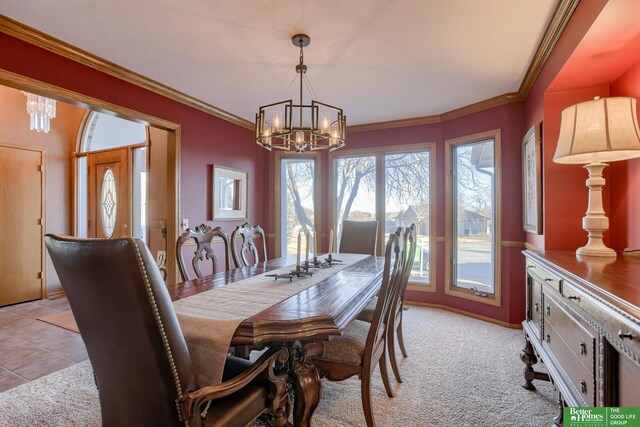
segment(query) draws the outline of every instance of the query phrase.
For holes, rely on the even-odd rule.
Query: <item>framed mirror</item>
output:
[[[222,166],[214,165],[212,186],[213,192],[212,196],[213,204],[213,219],[218,220],[233,219],[231,220],[247,219],[247,210],[248,198],[247,183],[248,173]]]

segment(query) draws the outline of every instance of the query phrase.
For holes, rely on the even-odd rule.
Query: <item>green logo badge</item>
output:
[[[563,421],[565,427],[612,427],[616,426],[633,427],[640,427],[640,407],[565,407],[563,410]]]

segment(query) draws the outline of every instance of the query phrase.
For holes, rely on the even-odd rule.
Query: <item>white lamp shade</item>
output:
[[[557,146],[553,161],[557,163],[576,164],[586,164],[594,162],[608,162],[640,157],[640,132],[637,115],[635,98],[625,97],[614,97],[612,98],[600,98],[570,106],[562,111],[560,130]]]

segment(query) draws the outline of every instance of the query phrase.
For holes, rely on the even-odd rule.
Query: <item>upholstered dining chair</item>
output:
[[[394,397],[388,378],[386,358],[387,345],[386,344],[389,313],[393,306],[393,302],[399,289],[402,270],[402,263],[404,247],[400,230],[395,233],[391,233],[388,239],[385,250],[385,262],[381,287],[372,322],[368,323],[358,320],[354,320],[343,335],[333,338],[329,341],[324,343],[324,352],[320,358],[312,360],[321,377],[334,381],[340,381],[355,375],[359,376],[361,380],[361,396],[366,423],[368,427],[376,426],[371,405],[371,377],[376,365],[379,365],[382,378],[388,397]]]
[[[406,255],[403,262],[400,289],[394,302],[394,306],[390,312],[390,318],[388,332],[388,349],[389,361],[396,379],[400,384],[402,381],[397,363],[395,352],[395,336],[397,336],[399,346],[403,357],[407,357],[402,328],[402,322],[403,308],[406,290],[413,265],[417,244],[415,223],[406,228],[403,233]],[[358,317],[358,320],[362,320],[366,322],[372,322],[378,297],[374,297],[365,308]]]
[[[245,223],[234,230],[231,235],[232,254],[235,266],[237,268],[262,262],[267,261],[266,240],[264,231],[260,225],[252,225]],[[257,235],[261,240],[261,251],[259,251],[255,241]],[[239,236],[242,241],[238,250],[238,245],[236,240]]]
[[[274,424],[285,426],[290,406],[286,391],[286,376],[274,369],[287,361],[286,349],[271,348],[254,363],[232,357],[227,358],[221,383],[217,385],[196,384],[190,356],[167,290],[154,261],[143,241],[131,238],[103,239],[77,239],[65,236],[47,234],[45,242],[86,346],[98,389],[103,426],[243,426],[267,409],[275,414]]]
[[[378,221],[356,221],[346,220],[342,222],[342,226],[339,249],[340,253],[351,253],[375,255],[377,243]]]
[[[217,237],[221,239],[223,244],[224,266],[226,271],[230,269],[230,247],[228,234],[220,227],[213,228],[207,224],[202,224],[193,229],[189,228],[181,234],[176,243],[176,254],[180,273],[183,281],[191,280],[192,278],[189,273],[184,259],[183,248],[188,241],[193,240],[196,246],[191,262],[193,270],[198,278],[202,278],[203,275],[199,264],[210,261],[212,265],[212,273],[219,272],[218,259],[212,247],[212,240]]]

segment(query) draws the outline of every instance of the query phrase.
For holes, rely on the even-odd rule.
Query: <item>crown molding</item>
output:
[[[212,105],[199,99],[158,82],[72,45],[5,16],[0,14],[0,31],[11,36],[97,70],[104,73],[186,105],[217,117],[247,129],[254,129],[254,123]]]
[[[458,118],[509,103],[522,101],[523,100],[518,93],[513,92],[500,95],[440,114],[420,117],[357,125],[347,127],[347,132],[360,132],[389,129],[403,127],[440,123]]]
[[[151,79],[53,37],[3,15],[0,15],[0,31],[19,39],[90,67],[130,83],[220,118],[247,129],[254,129],[254,123]],[[525,75],[518,91],[500,95],[440,114],[420,117],[347,126],[347,132],[361,132],[440,123],[509,103],[523,101],[528,95],[536,80],[563,32],[580,0],[559,0],[555,10]]]
[[[530,91],[567,25],[580,0],[559,0],[553,15],[548,25],[522,82],[518,92],[519,96],[524,100],[529,95]]]

